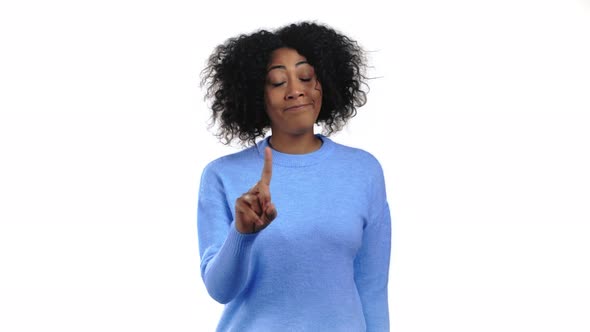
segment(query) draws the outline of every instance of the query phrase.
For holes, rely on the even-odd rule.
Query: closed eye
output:
[[[270,84],[274,87],[278,87],[284,84],[286,82],[279,82],[277,83],[272,83]],[[300,78],[301,81],[306,82],[310,82],[313,78]]]

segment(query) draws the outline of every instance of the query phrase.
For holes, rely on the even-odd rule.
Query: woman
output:
[[[203,82],[212,101],[213,120],[219,124],[219,136],[226,143],[236,140],[251,146],[241,151],[215,160],[208,164],[202,174],[198,205],[198,230],[202,277],[208,292],[216,301],[226,304],[217,331],[389,331],[387,286],[390,252],[390,214],[386,196],[383,173],[379,162],[367,152],[335,143],[326,136],[340,129],[367,100],[363,90],[365,61],[362,50],[356,42],[326,26],[304,22],[283,27],[273,32],[264,30],[230,39],[215,49],[204,72]],[[323,134],[314,134],[315,123],[323,124]],[[264,137],[270,127],[272,136]]]

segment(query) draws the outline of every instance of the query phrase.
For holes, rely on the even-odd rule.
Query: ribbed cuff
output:
[[[259,232],[249,234],[245,234],[241,233],[235,228],[235,221],[231,223],[228,235],[225,241],[224,248],[225,253],[233,256],[238,257],[243,255],[247,253],[250,249],[254,240],[259,233]]]

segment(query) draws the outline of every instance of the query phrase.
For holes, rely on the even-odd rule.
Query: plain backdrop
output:
[[[325,23],[359,41],[368,52],[371,81],[367,104],[333,140],[369,151],[380,160],[385,172],[393,226],[390,278],[390,314],[392,331],[565,331],[590,331],[590,2],[586,0],[553,0],[445,1],[419,0],[334,2],[220,1],[8,1],[0,3],[0,331],[213,331],[223,307],[209,297],[200,278],[196,215],[197,192],[202,168],[211,160],[240,148],[222,146],[207,128],[209,109],[199,85],[199,74],[213,48],[230,37],[308,19]]]

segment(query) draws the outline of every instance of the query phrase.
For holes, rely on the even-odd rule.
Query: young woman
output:
[[[207,86],[207,96],[212,99],[212,118],[219,126],[219,136],[226,144],[236,140],[248,145],[244,150],[212,161],[203,169],[198,200],[198,230],[202,277],[209,293],[216,301],[226,304],[217,331],[389,331],[388,298],[388,281],[391,229],[383,172],[378,160],[365,151],[336,143],[326,136],[341,129],[367,99],[363,90],[365,62],[363,52],[355,41],[325,25],[304,22],[286,26],[271,32],[263,30],[229,39],[215,49],[204,72],[203,85]],[[323,125],[322,135],[314,133],[315,123]]]

